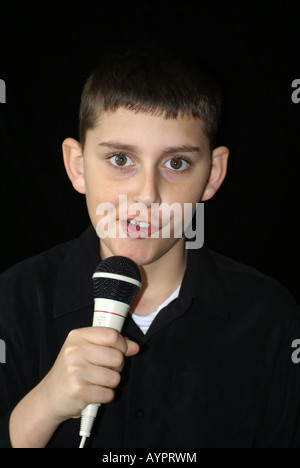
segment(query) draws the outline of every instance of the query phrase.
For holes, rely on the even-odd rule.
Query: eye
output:
[[[132,161],[126,154],[122,153],[117,153],[108,158],[110,162],[114,167],[119,168],[127,167],[133,165],[133,163]]]
[[[165,165],[168,169],[172,169],[171,170],[180,172],[186,170],[190,165],[190,163],[181,157],[177,157],[170,159]]]

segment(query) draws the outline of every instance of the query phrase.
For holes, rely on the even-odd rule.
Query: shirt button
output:
[[[134,416],[138,419],[142,419],[144,416],[144,410],[140,409],[136,409],[136,412],[135,410]]]

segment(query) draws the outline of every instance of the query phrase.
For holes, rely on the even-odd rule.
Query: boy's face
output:
[[[157,260],[167,253],[184,251],[184,237],[174,238],[174,218],[171,211],[170,236],[162,236],[165,222],[161,213],[155,208],[164,203],[170,206],[175,203],[180,205],[184,214],[184,203],[192,204],[194,210],[198,201],[210,198],[218,188],[209,183],[215,165],[219,165],[223,160],[222,181],[225,176],[228,152],[222,147],[223,153],[218,149],[211,153],[209,141],[204,133],[201,120],[190,117],[180,117],[172,119],[140,113],[121,108],[114,112],[103,112],[95,128],[87,132],[85,147],[82,155],[80,145],[75,140],[67,139],[64,143],[64,154],[67,171],[74,186],[80,193],[85,193],[90,219],[96,231],[105,213],[98,208],[104,203],[110,203],[115,207],[116,221],[116,232],[123,234],[101,239],[101,255],[102,259],[112,255],[121,255],[130,258],[139,265],[147,265]],[[120,199],[126,200],[126,205],[120,206]]]

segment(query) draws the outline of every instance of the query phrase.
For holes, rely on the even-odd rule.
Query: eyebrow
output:
[[[166,147],[163,151],[164,154],[189,153],[196,152],[201,153],[201,149],[200,147],[187,144],[180,146],[176,146]],[[102,146],[117,150],[130,151],[134,152],[137,151],[137,147],[120,142],[116,141],[109,141],[105,142],[102,142],[98,144],[98,146]]]

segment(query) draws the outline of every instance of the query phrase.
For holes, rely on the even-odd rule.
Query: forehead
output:
[[[98,144],[102,141],[115,140],[121,141],[125,144],[133,144],[140,147],[149,146],[165,146],[191,144],[197,145],[203,147],[209,147],[209,140],[204,131],[204,124],[202,120],[190,116],[180,115],[176,118],[166,118],[161,115],[156,115],[120,108],[115,111],[103,111],[100,116],[94,128],[87,131],[87,142]]]

